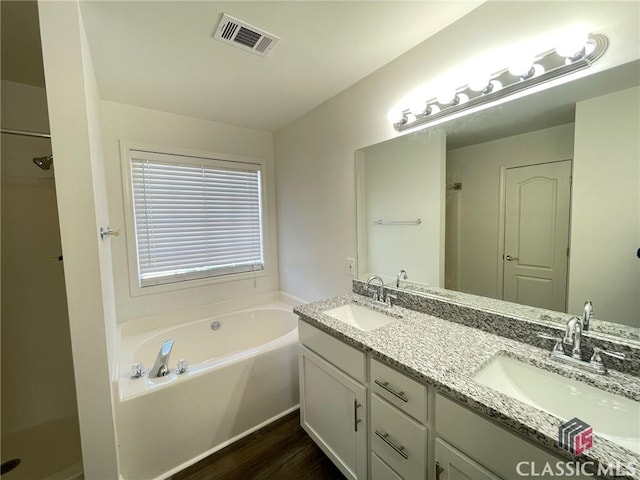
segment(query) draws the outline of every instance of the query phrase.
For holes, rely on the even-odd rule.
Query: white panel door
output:
[[[503,268],[504,279],[503,300],[559,311],[566,311],[566,297],[569,227],[570,189],[571,161],[558,162],[506,169],[505,206],[505,222]]]
[[[306,348],[301,347],[299,356],[301,425],[310,436],[323,450],[349,480],[363,480],[367,478],[367,453],[366,388]]]

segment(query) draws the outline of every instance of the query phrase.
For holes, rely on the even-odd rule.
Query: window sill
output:
[[[136,297],[169,292],[180,290],[204,287],[211,285],[218,285],[265,278],[270,277],[270,272],[266,269],[260,271],[225,275],[200,279],[188,280],[165,284],[151,285],[143,287],[138,286],[135,280],[130,281],[130,293],[132,297]]]

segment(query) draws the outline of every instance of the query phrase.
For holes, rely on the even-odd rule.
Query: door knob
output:
[[[510,255],[506,255],[505,259],[508,261],[515,261],[513,260],[517,261],[519,259],[516,257],[514,257]]]

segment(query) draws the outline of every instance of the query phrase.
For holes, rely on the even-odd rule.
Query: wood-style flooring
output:
[[[312,480],[344,480],[346,479],[300,426],[299,411],[296,411],[198,462],[173,476],[172,480],[295,480],[299,479]]]

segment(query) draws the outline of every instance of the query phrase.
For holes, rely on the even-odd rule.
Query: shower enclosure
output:
[[[63,266],[50,141],[48,135],[4,129],[4,117],[1,144],[1,311],[2,321],[1,354],[2,480],[30,479],[67,480],[82,478],[82,463]],[[12,101],[3,95],[3,103]]]

